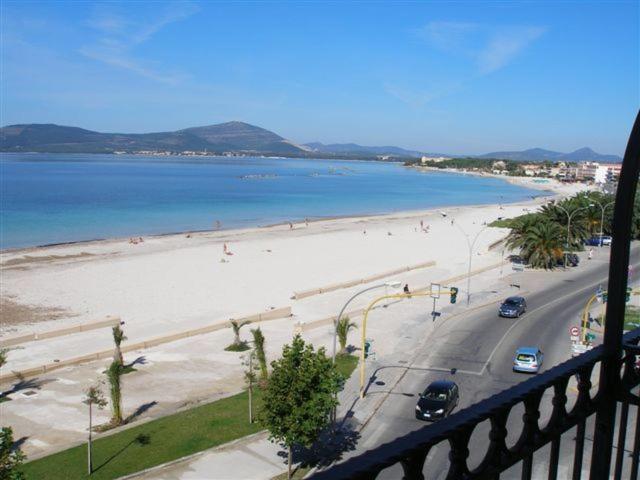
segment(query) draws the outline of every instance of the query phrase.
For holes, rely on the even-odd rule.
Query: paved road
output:
[[[528,312],[517,320],[497,318],[497,304],[493,304],[452,319],[436,331],[422,347],[403,377],[363,431],[357,451],[369,449],[424,426],[413,414],[418,393],[433,380],[445,378],[454,380],[460,385],[461,397],[460,407],[464,408],[528,378],[525,374],[514,373],[511,368],[515,349],[520,346],[539,346],[545,354],[543,371],[570,358],[569,327],[579,323],[580,314],[586,302],[600,284],[605,286],[608,275],[608,251],[603,251],[591,261],[583,261],[580,267],[564,272],[529,272],[517,274],[516,280],[527,294]],[[432,450],[425,465],[425,477],[431,479],[445,478],[448,445],[439,445]],[[470,465],[477,465],[486,451],[489,424],[486,422],[475,431],[470,444]],[[507,444],[513,444],[520,432],[523,409],[515,407],[509,418]],[[562,459],[566,459],[566,468],[560,467],[560,478],[565,478],[572,460],[573,442],[564,441]],[[550,414],[551,397],[548,393],[543,400],[543,410],[539,424],[544,425]],[[396,466],[383,473],[379,478],[401,478],[400,467]],[[640,249],[636,248],[632,254],[632,261],[636,267],[640,261]],[[519,471],[510,472],[504,478],[519,478]],[[544,465],[544,458],[536,458],[539,468]],[[452,367],[458,369],[454,376],[450,372]],[[576,399],[569,397],[569,408]],[[374,383],[370,389],[373,394],[376,388]],[[585,453],[591,447],[586,443]]]

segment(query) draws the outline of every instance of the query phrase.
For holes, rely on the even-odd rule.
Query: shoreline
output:
[[[464,172],[436,169],[429,167],[405,167],[422,170],[453,174],[496,178],[519,187],[539,190],[541,194],[503,203],[482,203],[432,206],[421,209],[387,212],[361,213],[342,215],[332,215],[325,217],[312,217],[292,219],[291,223],[295,225],[304,224],[307,219],[309,224],[319,222],[352,219],[366,219],[392,217],[396,215],[405,216],[413,216],[426,215],[447,209],[469,208],[528,203],[542,197],[548,198],[550,200],[567,195],[552,188],[552,182],[544,183],[523,182],[522,180],[530,180],[530,177],[509,177],[471,172]],[[288,221],[260,225],[214,229],[203,229],[175,231],[147,234],[131,234],[131,237],[120,236],[56,242],[27,246],[18,247],[0,248],[0,255],[25,253],[58,248],[85,245],[107,245],[113,243],[126,242],[131,238],[141,237],[151,239],[159,239],[189,235],[209,235],[218,233],[235,234],[271,229],[288,225]]]
[[[308,223],[313,224],[343,220],[376,219],[426,216],[446,210],[455,210],[463,208],[479,208],[503,205],[525,204],[534,203],[541,198],[551,198],[562,195],[549,190],[544,190],[550,192],[546,195],[541,194],[527,199],[516,200],[512,202],[496,203],[464,204],[456,205],[434,206],[427,209],[406,210],[384,213],[377,213],[329,216],[324,218],[308,218]],[[230,228],[178,231],[143,235],[142,238],[149,239],[159,239],[184,237],[188,235],[201,236],[215,234],[231,235],[244,234],[287,226],[290,222],[280,222],[270,224],[236,228]],[[51,243],[31,246],[0,249],[0,255],[26,253],[50,249],[78,246],[105,245],[113,243],[128,242],[129,238],[142,237],[138,234],[132,237],[112,237]],[[296,230],[296,226],[305,225],[305,218],[290,220]]]

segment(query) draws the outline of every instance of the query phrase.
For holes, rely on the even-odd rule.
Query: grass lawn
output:
[[[68,480],[89,478],[94,479],[111,479],[132,473],[211,448],[262,430],[257,423],[248,424],[248,395],[246,391],[230,397],[142,424],[97,440],[93,442],[93,453],[94,473],[89,477],[87,473],[87,455],[86,444],[63,451],[25,464],[22,469],[28,479]],[[358,364],[358,358],[354,356],[341,355],[336,358],[339,372],[349,376]],[[254,412],[260,401],[260,391],[254,389]]]
[[[353,355],[343,354],[338,354],[336,357],[336,365],[339,372],[343,374],[345,378],[349,378],[354,369],[358,366],[359,357]]]
[[[94,472],[90,478],[87,474],[87,455],[86,444],[24,464],[23,469],[27,479],[79,479],[84,478],[111,479],[141,470],[210,448],[262,430],[256,423],[248,424],[248,393],[244,392],[234,396],[145,423],[121,432],[93,441],[93,452]],[[253,397],[259,402],[259,391]]]
[[[625,313],[624,330],[632,330],[636,328],[640,327],[640,310],[636,307],[627,307]]]

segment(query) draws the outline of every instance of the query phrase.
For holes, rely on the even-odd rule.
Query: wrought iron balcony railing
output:
[[[588,467],[591,479],[602,480],[610,478],[622,479],[630,404],[640,408],[640,398],[631,392],[640,384],[640,372],[636,366],[636,359],[640,352],[640,328],[623,335],[623,329],[633,208],[640,167],[640,113],[636,118],[626,150],[616,196],[613,225],[613,240],[610,259],[606,323],[603,344],[590,351],[456,413],[444,420],[422,428],[313,475],[313,480],[359,479],[374,479],[386,468],[400,463],[406,480],[423,480],[425,461],[431,448],[445,440],[450,446],[447,479],[498,479],[501,473],[521,463],[523,480],[532,478],[534,453],[549,445],[548,479],[557,479],[562,434],[575,427],[576,432],[572,466],[572,480],[580,480],[583,469],[587,419],[595,414],[592,450]],[[470,469],[468,463],[470,438],[477,426],[486,421],[490,421],[489,445],[484,458],[477,467]],[[520,437],[512,447],[507,446],[507,421],[512,410],[517,404],[525,404]],[[635,433],[628,471],[631,480],[637,480],[640,446],[640,414],[636,411]],[[544,428],[539,426],[542,396],[549,389],[554,390],[551,415]],[[567,389],[572,376],[577,378],[578,396],[572,408],[567,409]],[[591,396],[592,373],[599,362],[597,394]],[[616,418],[619,418],[617,443],[614,438]],[[615,464],[611,465],[615,449]]]

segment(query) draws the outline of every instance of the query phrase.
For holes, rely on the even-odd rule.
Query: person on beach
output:
[[[215,229],[218,230],[221,228],[221,222],[218,220],[216,220],[215,225]]]
[[[291,230],[293,229],[293,225],[292,222],[289,222],[290,231]]]
[[[309,219],[305,218],[305,225],[308,229],[309,224],[308,220]]]
[[[423,230],[424,230],[424,224],[423,220],[420,220],[420,229]]]
[[[451,222],[452,227],[454,224],[454,220],[452,217]]]
[[[223,253],[226,255],[233,255],[233,254],[228,248],[227,244],[225,242],[223,245]]]

